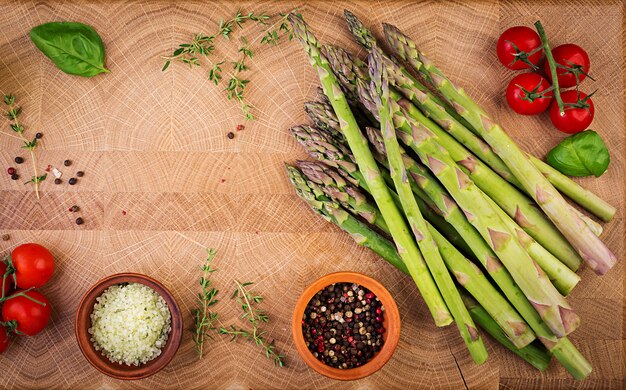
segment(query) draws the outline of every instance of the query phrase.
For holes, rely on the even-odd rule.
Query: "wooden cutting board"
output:
[[[447,74],[487,108],[526,149],[541,156],[564,137],[549,125],[547,115],[528,118],[512,114],[502,97],[507,81],[514,75],[496,62],[495,40],[506,27],[542,20],[554,45],[573,41],[589,51],[596,82],[584,81],[582,88],[589,93],[595,90],[596,117],[593,126],[608,142],[613,162],[603,177],[580,180],[584,185],[609,200],[619,210],[614,221],[605,225],[604,239],[622,260],[607,276],[597,277],[587,267],[580,272],[583,280],[571,295],[571,303],[584,320],[571,338],[595,368],[588,381],[576,384],[556,361],[542,375],[488,338],[489,361],[480,367],[472,363],[454,326],[436,330],[413,283],[373,254],[359,247],[345,234],[317,217],[296,197],[284,173],[283,163],[307,156],[287,131],[290,126],[306,121],[301,104],[314,97],[318,79],[296,41],[258,50],[248,74],[252,81],[247,91],[258,118],[239,132],[234,130],[242,120],[239,109],[207,80],[207,68],[191,70],[177,63],[162,73],[163,56],[197,32],[213,32],[219,19],[231,17],[236,10],[277,12],[290,10],[295,2],[248,3],[180,1],[131,1],[3,1],[0,7],[0,91],[17,94],[29,134],[40,131],[44,134],[38,154],[40,169],[50,164],[63,170],[64,185],[44,181],[39,202],[31,188],[0,173],[0,234],[10,234],[10,241],[0,241],[2,255],[22,242],[35,241],[52,249],[59,267],[51,283],[42,289],[54,306],[51,324],[38,337],[18,339],[0,359],[0,388],[333,388],[538,388],[620,388],[626,377],[624,326],[624,128],[623,5],[618,1],[588,1],[364,2],[302,2],[301,11],[322,42],[345,45],[363,55],[350,38],[341,15],[344,8],[353,10],[381,34],[380,21],[394,23],[411,35]],[[271,316],[267,334],[287,357],[287,368],[275,368],[257,347],[219,337],[209,344],[207,358],[198,362],[189,333],[173,362],[157,376],[127,384],[99,374],[83,358],[74,339],[73,321],[77,304],[87,288],[102,277],[122,271],[142,272],[160,280],[175,293],[189,326],[197,287],[198,269],[208,246],[219,250],[215,283],[224,294],[218,308],[223,325],[236,322],[240,312],[228,299],[234,279],[254,281]],[[306,285],[321,275],[338,270],[355,270],[378,278],[396,297],[402,316],[402,336],[394,357],[380,372],[359,381],[340,384],[314,373],[299,359],[290,336],[289,319],[296,299]],[[60,73],[33,45],[27,36],[30,28],[43,22],[72,20],[92,24],[104,39],[110,73],[89,80]],[[3,172],[21,152],[17,139],[1,136],[0,167]],[[233,58],[235,53],[220,41],[217,58]],[[65,183],[78,169],[86,172],[74,187]],[[30,177],[29,160],[18,168],[22,177]],[[249,39],[260,40],[260,29],[251,29]],[[76,214],[66,211],[74,203],[82,209]],[[77,215],[85,218],[82,227],[73,223]],[[61,167],[64,159],[74,160],[70,168]],[[232,140],[225,135],[232,130],[237,134]],[[4,119],[1,131],[9,131]]]

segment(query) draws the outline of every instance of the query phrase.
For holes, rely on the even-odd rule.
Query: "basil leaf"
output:
[[[106,73],[110,71],[104,67],[104,45],[98,33],[90,26],[75,22],[50,22],[34,27],[30,32],[31,40],[43,54],[50,58],[59,69],[66,73],[86,77],[91,77],[101,73]]]
[[[601,176],[606,170],[610,162],[610,155],[604,142],[600,136],[594,130],[586,130],[566,138],[547,154],[547,163],[562,173],[571,176],[576,176],[580,177],[594,175],[597,177]]]

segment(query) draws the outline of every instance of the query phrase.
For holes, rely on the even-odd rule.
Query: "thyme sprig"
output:
[[[266,357],[272,359],[277,366],[284,367],[284,356],[276,351],[273,341],[268,342],[265,336],[267,333],[258,326],[269,321],[269,316],[264,310],[256,307],[263,302],[263,297],[245,288],[253,284],[252,282],[248,282],[242,283],[235,280],[236,288],[230,299],[235,299],[241,306],[243,313],[241,318],[249,320],[250,328],[242,328],[231,325],[227,327],[220,327],[219,334],[231,335],[231,342],[241,338],[252,341],[258,346],[264,349]]]
[[[9,125],[12,131],[18,135],[18,138],[22,140],[24,144],[22,148],[29,151],[31,157],[34,174],[29,181],[25,182],[25,184],[34,183],[37,199],[40,199],[39,188],[39,183],[46,179],[47,175],[48,174],[38,175],[36,158],[34,151],[37,146],[37,139],[35,136],[32,140],[28,140],[24,135],[25,129],[18,119],[22,111],[21,107],[16,105],[15,100],[15,95],[9,94],[4,96],[4,102],[7,107],[6,116],[12,123]],[[12,134],[5,134],[13,136]]]
[[[216,330],[215,323],[218,318],[218,313],[210,310],[210,307],[214,306],[218,301],[216,297],[218,293],[217,289],[213,287],[210,278],[211,274],[217,270],[211,266],[216,253],[215,249],[207,249],[207,257],[200,269],[202,272],[200,279],[201,292],[197,294],[197,307],[192,312],[194,320],[193,336],[192,338],[195,344],[195,349],[200,360],[203,356],[203,348],[206,338],[213,339],[210,333]]]
[[[233,66],[229,72],[227,85],[224,89],[228,100],[235,100],[239,103],[246,120],[254,120],[252,112],[253,106],[244,97],[244,91],[250,80],[240,77],[241,72],[249,70],[246,59],[252,59],[254,52],[245,35],[240,37],[241,44],[238,51],[242,57],[237,61],[222,60],[217,62],[211,61],[210,57],[216,50],[215,42],[220,36],[230,41],[234,30],[243,30],[245,23],[249,21],[265,27],[264,31],[260,40],[260,44],[277,45],[283,36],[288,36],[289,40],[294,39],[287,17],[288,13],[280,13],[274,16],[270,16],[264,12],[258,13],[253,12],[245,13],[239,8],[234,17],[228,20],[220,20],[217,33],[212,34],[196,33],[191,42],[179,44],[170,56],[162,56],[165,61],[162,71],[166,70],[170,65],[172,61],[179,61],[191,67],[201,66],[200,58],[205,58],[210,67],[208,78],[217,87],[222,81],[223,64],[229,63]],[[269,25],[268,20],[280,17],[274,24]]]

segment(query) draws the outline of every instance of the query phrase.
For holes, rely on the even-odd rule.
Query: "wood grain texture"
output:
[[[394,23],[410,34],[442,69],[492,113],[525,149],[542,156],[564,136],[550,128],[547,116],[523,117],[510,112],[502,93],[513,73],[502,68],[495,58],[495,43],[499,33],[507,27],[542,20],[554,44],[576,42],[589,51],[596,82],[584,81],[585,91],[599,90],[594,97],[597,110],[593,126],[608,142],[613,161],[608,172],[600,178],[579,181],[617,206],[617,218],[605,226],[604,238],[621,260],[607,276],[597,278],[587,267],[581,271],[583,279],[570,298],[584,322],[571,338],[595,367],[589,380],[576,384],[555,361],[542,375],[489,339],[486,343],[491,357],[482,367],[473,365],[455,328],[436,329],[412,281],[312,213],[295,196],[283,171],[283,164],[306,156],[287,129],[305,120],[301,104],[314,96],[318,81],[300,46],[294,42],[257,52],[250,74],[249,100],[257,106],[257,119],[230,140],[225,135],[241,122],[240,110],[206,79],[206,69],[190,70],[176,63],[163,73],[161,57],[196,32],[214,30],[219,19],[231,16],[239,5],[245,10],[287,11],[296,3],[270,1],[249,3],[182,1],[2,1],[0,5],[0,92],[16,94],[24,110],[24,120],[30,132],[42,131],[45,135],[38,153],[41,167],[72,158],[74,165],[63,169],[65,181],[78,169],[87,172],[75,187],[43,182],[41,201],[37,201],[31,187],[0,174],[0,233],[10,233],[11,241],[0,241],[2,254],[22,242],[35,241],[50,247],[59,264],[53,281],[43,289],[54,307],[51,325],[37,337],[17,340],[0,359],[0,388],[332,388],[338,384],[307,369],[294,350],[288,327],[292,309],[302,288],[321,275],[338,270],[357,270],[380,280],[397,299],[403,322],[402,336],[395,355],[383,369],[369,378],[341,384],[342,388],[469,388],[484,389],[573,388],[605,389],[622,387],[626,378],[624,299],[624,9],[620,1],[545,1],[301,2],[301,11],[322,42],[345,45],[362,55],[362,51],[351,41],[341,15],[344,8],[353,10],[380,34],[382,21]],[[227,300],[233,279],[254,281],[272,318],[266,330],[287,357],[287,368],[277,369],[253,346],[216,337],[204,361],[197,361],[189,333],[173,362],[157,376],[127,384],[98,374],[82,357],[74,339],[73,320],[77,303],[89,286],[104,276],[121,271],[142,272],[160,280],[174,293],[190,325],[198,274],[197,270],[207,246],[219,249],[215,282],[224,294],[218,308],[224,325],[238,320],[238,309]],[[69,76],[56,69],[30,42],[27,31],[35,25],[52,20],[72,20],[92,24],[104,39],[110,73],[90,79]],[[0,136],[0,166],[3,171],[19,153],[19,141]],[[79,228],[66,208],[77,203],[86,222]],[[18,166],[23,177],[29,176],[28,163]],[[220,44],[219,56],[235,54]],[[258,41],[260,30],[248,35]]]

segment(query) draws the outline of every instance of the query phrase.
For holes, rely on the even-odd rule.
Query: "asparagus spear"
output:
[[[517,313],[473,263],[466,258],[429,223],[427,227],[435,242],[446,266],[464,288],[481,303],[502,329],[509,339],[519,347],[527,345],[534,339],[534,335]],[[337,176],[335,170],[335,175],[331,175],[318,186],[324,194],[334,194],[330,198],[341,203],[344,202],[348,205],[347,210],[353,214],[358,215],[358,211],[348,206],[356,202],[345,202],[345,198],[352,197],[366,199],[365,195],[354,187],[349,193],[339,194],[342,188],[339,184],[329,182],[332,178]],[[377,214],[375,219],[383,219],[378,209],[373,205],[371,206]],[[339,188],[339,191],[329,191],[323,187],[330,186],[334,188]],[[340,202],[335,196],[344,199]],[[315,182],[319,179],[315,178],[311,181]],[[325,168],[331,171],[332,168]]]
[[[546,370],[551,360],[551,355],[546,349],[534,344],[530,344],[522,348],[518,348],[511,342],[485,309],[475,300],[466,294],[462,293],[462,297],[472,317],[477,324],[488,333],[497,341],[517,355],[542,372]]]
[[[344,8],[344,15],[349,29],[356,41],[358,43],[362,46],[369,52],[374,45],[378,45],[379,47],[377,40],[365,25],[352,13]],[[452,107],[447,106],[447,104],[435,97],[450,114],[454,116],[463,123],[466,121],[458,115]],[[398,61],[393,57],[384,56],[397,63]],[[404,70],[405,74],[410,77],[413,77],[408,71]]]
[[[298,196],[310,205],[312,209],[327,220],[338,226],[349,234],[360,245],[369,248],[402,272],[408,275],[408,270],[395,249],[393,244],[348,213],[337,202],[333,201],[326,196],[319,186],[305,178],[299,170],[286,164],[286,169],[290,180],[294,187]]]
[[[412,237],[402,215],[391,196],[373,156],[340,87],[325,58],[321,53],[319,43],[300,16],[290,13],[288,18],[292,26],[293,35],[298,38],[307,53],[311,63],[318,73],[325,94],[329,99],[341,124],[341,129],[353,153],[358,166],[377,204],[390,228],[391,234],[399,250],[398,251],[408,269],[438,326],[448,325],[452,320],[450,313],[444,302]]]
[[[447,221],[454,226],[466,242],[481,241],[477,248],[481,252],[487,252],[483,248],[486,244],[480,235],[467,220],[458,207],[454,200],[450,199],[446,191],[427,170],[427,169],[407,155],[401,147],[405,167],[411,179],[418,184],[433,201]],[[490,199],[487,199],[510,229],[516,233],[522,244],[530,255],[546,273],[549,279],[562,294],[567,295],[576,285],[580,281],[580,277],[561,262],[548,251],[529,236],[507,215]],[[385,156],[386,152],[378,131],[370,131],[369,127],[367,133],[371,143],[378,152]]]
[[[445,131],[429,120],[407,100],[402,98],[396,91],[390,90],[391,96],[401,104],[413,119],[425,121],[431,131],[435,133],[438,142],[447,149],[451,155],[471,177],[482,190],[495,200],[498,205],[521,226],[530,235],[574,271],[578,269],[582,260],[576,251],[542,212],[531,205],[532,201],[518,191],[468,151]],[[362,103],[366,109],[375,114],[375,106],[366,89],[366,79],[363,75],[362,69],[363,63],[355,59],[345,50],[328,47],[327,51],[332,59],[330,63],[335,73],[342,74],[340,80],[344,80],[347,88],[354,88],[358,91]],[[385,59],[387,66],[391,61]],[[396,121],[403,120],[399,116]]]
[[[389,229],[383,218],[381,218],[376,208],[369,204],[366,198],[341,176],[338,172],[323,166],[323,165],[315,162],[301,161],[297,161],[298,166],[307,178],[316,184],[320,185],[325,194],[339,202],[343,207],[354,211],[366,221],[384,231],[388,233]]]
[[[581,279],[575,272],[570,269],[531,237],[527,234],[487,196],[487,200],[498,213],[504,223],[508,226],[509,230],[515,233],[521,244],[546,274],[552,283],[562,295],[567,296],[578,283]]]
[[[592,192],[584,188],[571,179],[543,161],[531,155],[528,155],[531,161],[551,183],[562,193],[574,201],[585,209],[598,217],[605,222],[611,221],[616,213],[616,208]]]
[[[496,123],[462,90],[453,85],[435,65],[416,49],[415,43],[393,26],[385,25],[385,34],[389,43],[397,54],[409,63],[426,78],[471,125],[502,159],[528,192],[563,234],[578,251],[581,256],[597,274],[605,274],[617,261],[616,257],[577,215],[560,194],[497,123]]]
[[[389,105],[389,95],[387,75],[379,57],[380,49],[374,47],[369,58],[369,70],[372,81],[371,88],[376,91],[376,105],[378,109],[383,137],[388,154],[391,175],[413,235],[433,277],[451,313],[475,363],[482,364],[489,356],[473,321],[462,301],[458,291],[446,268],[438,248],[429,231],[414,197],[403,162],[391,117]]]

